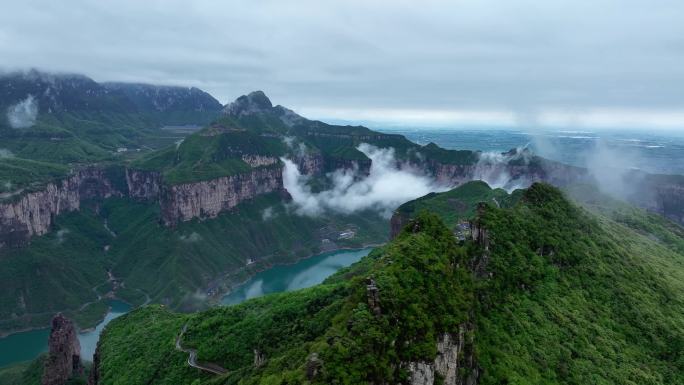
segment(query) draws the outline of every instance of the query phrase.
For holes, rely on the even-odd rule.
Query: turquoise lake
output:
[[[227,295],[222,298],[222,303],[226,305],[236,304],[265,294],[299,289],[312,286],[322,282],[326,278],[342,268],[352,264],[368,254],[373,248],[337,251],[320,254],[300,261],[291,265],[277,266],[259,273]],[[32,360],[42,353],[47,351],[47,342],[49,334],[49,329],[41,329],[13,334],[0,339],[0,367],[14,363]],[[80,334],[81,354],[85,360],[92,360],[100,333],[110,321],[130,311],[131,307],[123,301],[110,300],[111,310],[100,324],[92,331]]]
[[[49,333],[49,329],[39,329],[13,334],[0,339],[0,367],[14,363],[32,360],[42,353],[48,350],[47,344]],[[102,322],[98,324],[94,330],[84,333],[79,334],[79,341],[81,345],[81,355],[86,360],[91,361],[101,332],[106,325],[108,323],[115,318],[124,314],[130,310],[130,305],[120,301],[112,300],[109,302],[111,309]]]
[[[366,249],[337,251],[320,254],[291,265],[277,266],[259,273],[224,297],[221,302],[226,305],[237,304],[246,300],[271,293],[295,290],[312,286],[318,284],[341,268],[351,265],[370,253],[373,248],[364,248]]]

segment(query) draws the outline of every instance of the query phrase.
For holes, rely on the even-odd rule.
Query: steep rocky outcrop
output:
[[[519,164],[506,162],[480,162],[467,165],[443,163],[433,160],[413,166],[425,169],[442,185],[457,186],[472,180],[482,180],[508,187],[526,187],[535,182],[546,182],[560,187],[575,183],[586,183],[591,181],[590,177],[585,169],[550,161],[542,161],[538,158],[536,162],[531,162]]]
[[[52,327],[48,342],[49,351],[45,364],[42,380],[42,385],[62,385],[75,375],[82,374],[83,370],[80,358],[80,346],[74,324],[60,313],[52,319]]]
[[[680,224],[684,225],[684,184],[672,183],[667,183],[659,186],[655,186],[653,190],[654,199],[651,201],[653,205],[652,210]]]
[[[467,323],[460,325],[457,333],[444,333],[440,335],[436,345],[438,353],[433,362],[416,361],[404,364],[409,373],[409,385],[432,385],[436,383],[447,385],[474,385],[478,383],[479,369],[474,359],[473,348],[473,326]],[[438,383],[437,378],[441,379]]]
[[[283,189],[282,172],[281,167],[260,167],[249,172],[210,180],[184,184],[165,186],[161,194],[161,200],[162,222],[168,226],[173,226],[178,222],[190,220],[196,218],[213,218],[223,211],[228,210],[236,206],[241,202],[255,197],[259,195]]]
[[[97,346],[95,352],[93,356],[93,361],[88,378],[88,385],[96,385],[100,383],[100,370],[101,360],[100,345],[100,341],[98,341]]]
[[[126,180],[128,188],[128,195],[132,198],[138,200],[154,200],[158,199],[161,189],[161,175],[159,172],[149,171],[145,171],[130,169],[126,169]]]
[[[50,183],[42,190],[28,193],[12,201],[5,203],[0,203],[0,249],[7,247],[16,247],[26,245],[33,235],[42,235],[48,232],[55,216],[79,209],[81,201],[87,199],[103,199],[113,196],[119,196],[124,194],[108,176],[105,170],[93,167],[76,171],[70,176],[58,182]]]
[[[626,200],[636,205],[661,215],[677,223],[684,225],[684,177],[671,175],[650,175],[642,173],[635,172],[625,175],[624,180],[625,185],[630,187]]]
[[[323,156],[319,153],[310,153],[294,157],[293,161],[297,166],[298,170],[304,175],[321,175],[324,171],[324,160]]]
[[[402,230],[409,222],[410,218],[404,214],[398,211],[395,211],[392,216],[390,220],[390,239],[394,239]]]

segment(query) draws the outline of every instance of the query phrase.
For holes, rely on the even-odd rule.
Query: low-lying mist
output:
[[[7,111],[7,119],[11,127],[17,129],[32,127],[36,121],[38,113],[38,104],[32,95],[28,95],[27,98],[14,105],[9,107]]]
[[[611,146],[609,142],[598,136],[591,136],[592,141],[590,145],[578,151],[576,158],[577,166],[585,168],[590,178],[590,182],[594,183],[601,192],[622,200],[628,200],[642,191],[645,173],[641,172],[634,172],[639,170],[638,165],[643,164],[642,156],[637,148],[632,149],[622,146],[618,148]],[[550,159],[557,159],[562,150],[558,144],[549,139],[548,135],[533,135],[533,145],[539,156]]]
[[[449,186],[440,185],[433,179],[406,165],[399,164],[395,156],[394,149],[382,149],[366,144],[360,144],[357,149],[369,157],[372,162],[369,175],[361,175],[358,169],[348,170],[338,170],[328,175],[332,183],[332,188],[319,192],[313,192],[308,184],[309,177],[301,174],[295,163],[288,159],[282,159],[285,165],[283,176],[284,186],[291,195],[297,213],[312,216],[318,215],[327,210],[347,214],[359,211],[370,210],[376,211],[386,217],[391,216],[392,211],[405,202],[425,195],[431,192],[448,190]]]

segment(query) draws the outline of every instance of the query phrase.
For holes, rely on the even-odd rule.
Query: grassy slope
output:
[[[11,157],[6,158],[0,157],[0,194],[5,193],[10,193],[19,190],[32,189],[30,190],[40,189],[45,183],[63,178],[66,176],[69,170],[66,166]],[[0,198],[1,203],[3,198]]]
[[[407,373],[396,369],[399,361],[434,358],[436,334],[456,330],[455,326],[469,318],[475,323],[475,354],[482,371],[481,383],[644,384],[668,384],[684,382],[684,256],[673,249],[604,216],[590,213],[569,202],[555,189],[545,185],[533,185],[513,208],[501,209],[489,206],[481,218],[490,232],[491,240],[487,278],[475,278],[460,267],[467,258],[477,258],[484,252],[474,244],[457,245],[450,231],[428,214],[419,214],[418,232],[404,232],[395,241],[317,287],[289,293],[268,296],[231,307],[214,309],[191,316],[175,315],[159,308],[142,309],[112,323],[103,342],[108,383],[174,383],[164,373],[173,372],[175,382],[280,384],[304,382],[304,368],[310,353],[317,353],[324,366],[314,383],[361,383],[382,380],[401,381]],[[147,345],[147,335],[167,335],[164,343],[155,345],[154,354],[169,357],[173,351],[173,331],[162,326],[140,333],[136,328],[162,316],[175,320],[170,325],[178,331],[184,322],[190,322],[185,344],[199,348],[200,359],[211,360],[235,371],[224,377],[210,378],[182,373],[183,357],[163,362],[164,372],[156,371],[160,366],[132,352]],[[365,277],[373,274],[380,290],[383,316],[373,317],[365,302]],[[250,365],[254,347],[266,353],[268,362],[257,370]],[[136,380],[130,381],[129,365],[136,365]]]

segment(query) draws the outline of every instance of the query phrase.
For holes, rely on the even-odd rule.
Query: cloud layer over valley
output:
[[[285,187],[292,196],[296,212],[301,214],[314,216],[329,210],[341,213],[350,213],[365,210],[377,211],[382,215],[388,217],[396,207],[405,202],[422,196],[435,191],[444,191],[449,188],[438,184],[431,178],[423,175],[407,166],[399,165],[394,155],[394,149],[382,149],[366,144],[362,144],[357,148],[372,160],[369,176],[360,175],[359,170],[337,170],[329,175],[333,187],[320,192],[313,192],[307,183],[310,178],[301,174],[294,162],[288,159],[282,159],[285,165],[283,172],[283,180]]]

